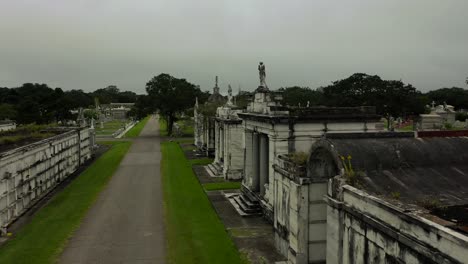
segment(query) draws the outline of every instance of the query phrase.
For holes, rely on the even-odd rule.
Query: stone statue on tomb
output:
[[[261,63],[260,61],[258,68],[259,72],[260,86],[263,87],[267,87],[266,82],[266,71],[265,66],[262,61]]]
[[[228,86],[228,99],[227,104],[228,106],[232,106],[233,104],[232,88],[230,84]]]

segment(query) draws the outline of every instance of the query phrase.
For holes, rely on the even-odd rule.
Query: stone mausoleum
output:
[[[61,128],[48,132],[56,135],[36,142],[12,149],[4,149],[0,154],[0,219],[1,233],[6,233],[9,225],[62,181],[74,172],[82,164],[91,158],[94,139],[94,134],[91,128]]]
[[[211,94],[207,101],[204,105],[199,105],[197,98],[194,108],[194,143],[200,152],[202,152],[208,156],[213,156],[215,151],[215,119],[216,111],[218,107],[223,105],[226,101],[224,97],[220,93],[220,89],[218,85],[218,76],[216,76],[215,81],[215,86],[213,89],[213,94]]]
[[[227,180],[240,180],[242,177],[244,166],[244,155],[243,142],[244,128],[238,114],[244,112],[245,109],[240,108],[235,105],[233,101],[232,89],[229,84],[228,93],[228,99],[225,105],[218,107],[216,111],[215,124],[215,157],[214,162],[206,167],[209,174],[213,177],[223,177]]]
[[[260,64],[260,85],[246,111],[236,113],[236,122],[242,125],[243,176],[241,194],[226,196],[242,216],[261,215],[273,224],[276,248],[286,257],[288,263],[464,263],[468,257],[468,213],[468,133],[444,131],[415,132],[385,132],[374,107],[322,107],[288,108],[281,106],[279,95],[270,91],[266,86],[264,67]],[[225,167],[226,157],[226,146],[238,145],[238,137],[227,137],[218,123],[215,139],[216,161]],[[217,120],[229,119],[221,106],[218,110]]]

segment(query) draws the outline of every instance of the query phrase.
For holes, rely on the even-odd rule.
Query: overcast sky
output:
[[[314,88],[326,85],[332,81],[345,78],[356,72],[380,75],[383,79],[401,79],[423,91],[451,86],[466,87],[464,81],[468,74],[468,1],[464,0],[322,0],[287,1],[263,0],[146,0],[0,0],[0,86],[18,86],[25,82],[46,83],[52,87],[90,91],[115,83],[120,89],[144,93],[145,84],[151,77],[164,72],[200,85],[203,90],[212,89],[215,75],[219,75],[221,90],[225,93],[230,82],[235,92],[240,85],[243,90],[254,90],[258,85],[258,61],[266,63],[267,83],[270,88],[298,85]]]

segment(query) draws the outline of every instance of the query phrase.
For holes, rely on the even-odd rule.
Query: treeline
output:
[[[116,86],[110,86],[88,93],[81,90],[76,90],[64,91],[60,88],[53,89],[46,84],[26,83],[20,87],[14,88],[0,88],[0,120],[9,119],[14,120],[20,124],[34,123],[41,124],[68,120],[77,118],[72,115],[70,110],[81,108],[94,108],[95,103],[94,98],[98,98],[100,104],[107,104],[112,102],[131,103],[137,102],[139,97],[136,93],[129,91],[120,92]]]
[[[110,86],[88,93],[81,90],[64,91],[60,88],[53,89],[44,84],[37,84],[27,83],[17,88],[0,88],[0,120],[7,119],[16,120],[19,124],[34,123],[47,123],[75,119],[70,110],[82,108],[94,108],[94,98],[98,98],[100,104],[108,104],[112,102],[135,103],[135,107],[128,114],[133,117],[141,118],[157,110],[171,125],[175,120],[178,113],[182,113],[193,107],[196,96],[201,105],[209,98],[211,92],[201,91],[200,87],[182,78],[177,78],[164,73],[152,78],[146,85],[147,95],[139,95],[130,91],[121,91],[115,86]],[[283,93],[284,104],[290,106],[375,106],[378,114],[386,117],[391,116],[404,118],[418,115],[428,111],[426,106],[432,103],[441,104],[445,103],[452,105],[457,109],[468,109],[468,90],[456,87],[440,89],[424,93],[418,90],[410,84],[406,84],[399,80],[383,80],[379,76],[356,73],[345,79],[334,81],[330,85],[314,89],[296,86],[278,89]],[[254,93],[244,91],[235,99],[238,106],[245,107]]]
[[[443,88],[424,93],[418,90],[410,84],[406,84],[399,80],[382,80],[378,75],[369,75],[362,73],[356,73],[345,79],[332,82],[331,85],[314,89],[297,86],[279,89],[283,92],[284,104],[291,106],[305,106],[308,104],[311,106],[375,106],[378,114],[385,116],[402,117],[406,117],[418,115],[429,111],[426,107],[434,101],[437,105],[446,103],[454,106],[456,110],[463,109],[468,109],[468,90],[456,87],[450,88]]]

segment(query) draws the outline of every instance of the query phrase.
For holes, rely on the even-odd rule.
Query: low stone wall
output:
[[[40,199],[56,186],[60,182],[66,178],[71,174],[83,163],[91,158],[93,139],[94,136],[89,128],[83,129],[75,129],[44,140],[8,151],[0,153],[0,225],[4,233],[9,224],[31,207],[34,203]]]
[[[382,200],[350,186],[344,186],[343,201],[339,202],[328,197],[327,240],[327,263],[464,263],[468,256],[468,237],[414,214],[409,214],[394,206]]]

